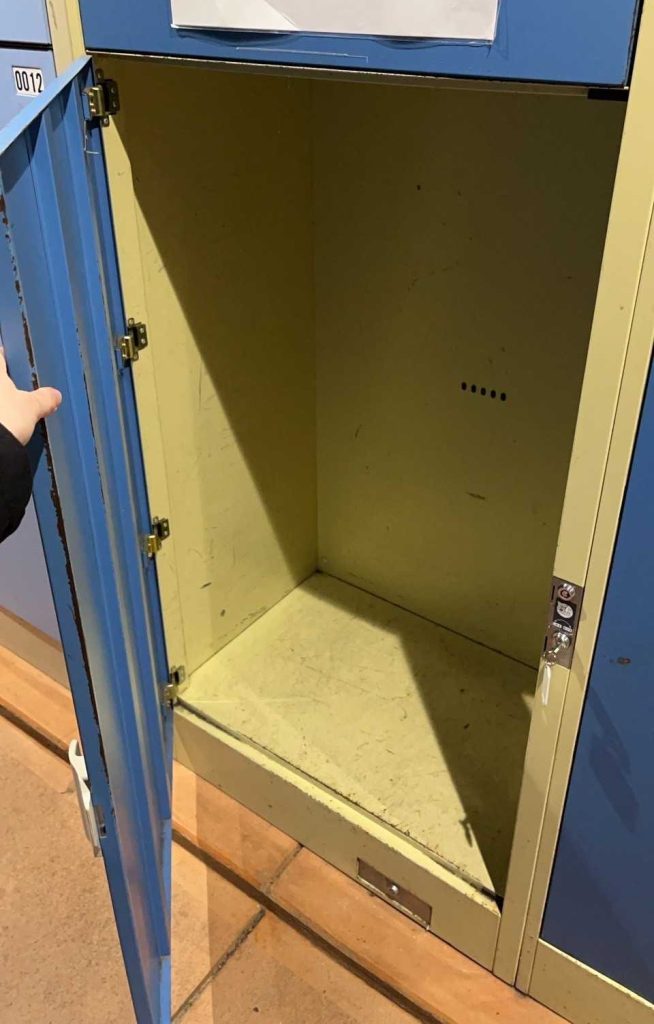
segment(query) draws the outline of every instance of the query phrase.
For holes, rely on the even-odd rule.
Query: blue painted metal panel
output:
[[[15,42],[37,44],[46,44],[50,42],[50,34],[45,4],[45,0],[0,0],[0,42]]]
[[[544,940],[654,1003],[654,870],[654,475],[654,370],[651,371],[618,537],[584,711],[544,923]]]
[[[31,103],[31,98],[17,95],[14,79],[13,68],[18,66],[39,69],[43,72],[44,85],[49,84],[56,77],[53,57],[51,51],[44,51],[9,48],[0,48],[0,127],[4,126],[19,112]]]
[[[58,639],[58,632],[54,607],[33,505],[31,502],[25,517],[18,531],[0,546],[0,605],[52,637]],[[42,73],[45,86],[55,78],[54,60],[51,51],[0,48],[0,128],[8,123],[16,114],[30,103],[31,98],[17,95],[13,67],[39,68]],[[0,25],[7,23],[2,16],[3,6],[0,2]]]
[[[621,85],[628,81],[634,32],[641,0],[502,0],[497,37],[492,45],[469,45],[345,36],[221,32],[173,29],[169,0],[115,0],[110,4],[81,0],[85,41],[88,49],[295,65],[480,78],[606,85]]]
[[[113,340],[124,333],[126,324],[118,275],[100,129],[84,121],[82,90],[93,80],[90,62],[82,59],[0,133],[0,188],[4,227],[0,255],[0,322],[10,370],[19,386],[29,388],[41,380],[59,388],[65,397],[61,409],[36,436],[34,445],[45,449],[35,471],[34,494],[94,803],[104,822],[102,850],[139,1024],[159,1024],[170,1019],[169,979],[170,927],[171,710],[160,708],[159,685],[167,679],[167,664],[154,564],[143,555],[138,534],[148,533],[150,520],[130,370],[120,366]]]

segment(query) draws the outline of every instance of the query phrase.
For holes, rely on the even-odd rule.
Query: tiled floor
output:
[[[67,764],[0,717],[0,1021],[15,1024],[130,1024],[134,1021],[101,860],[93,860],[82,830]],[[173,999],[177,1019],[193,1024],[404,1024],[416,1019],[406,1013],[178,845],[174,850],[173,964]]]

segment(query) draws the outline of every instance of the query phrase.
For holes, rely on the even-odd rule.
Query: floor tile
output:
[[[496,1024],[499,1018],[503,1024],[562,1024],[561,1018],[503,983],[460,953],[371,894],[355,882],[308,851],[303,849],[273,886],[273,896],[280,905],[362,966],[438,1019],[459,1024]]]
[[[298,849],[296,842],[177,762],[174,771],[174,827],[177,832],[214,859],[236,873],[241,878],[264,891],[282,867]]]
[[[312,1024],[413,1024],[415,1018],[394,1004],[272,915],[268,913],[183,1019],[183,1024]]]
[[[70,1024],[76,1020],[88,1024],[129,1024],[134,1021],[102,860],[94,860],[82,830],[76,798],[69,787],[63,788],[65,767],[56,756],[26,737],[12,734],[15,727],[0,719],[0,979],[0,1020],[9,1024]]]
[[[175,844],[173,851],[173,1008],[177,1009],[186,998],[207,975],[258,912],[257,904],[205,865],[196,857]]]

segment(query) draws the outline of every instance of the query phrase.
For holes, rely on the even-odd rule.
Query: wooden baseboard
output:
[[[0,605],[0,646],[4,647],[61,685],[70,688],[62,645],[48,635],[4,607]]]

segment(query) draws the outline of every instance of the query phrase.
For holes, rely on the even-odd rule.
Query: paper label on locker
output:
[[[228,30],[295,32],[444,39],[477,42],[492,41],[495,37],[500,0],[277,0],[273,3],[266,0],[172,0],[173,26]]]

